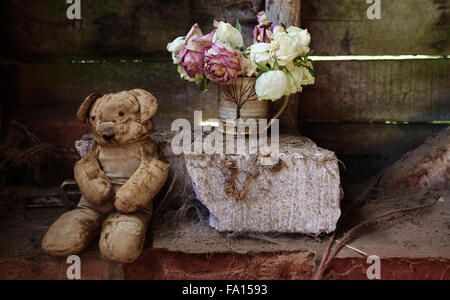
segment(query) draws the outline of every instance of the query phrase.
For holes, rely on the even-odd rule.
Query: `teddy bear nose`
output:
[[[113,122],[103,122],[97,125],[97,131],[102,137],[105,141],[110,142],[115,136],[117,132],[117,128]]]
[[[105,133],[113,133],[115,131],[115,127],[103,127],[101,131]]]
[[[112,135],[116,134],[117,128],[117,126],[112,122],[103,122],[97,125],[97,131],[102,134],[105,135]]]

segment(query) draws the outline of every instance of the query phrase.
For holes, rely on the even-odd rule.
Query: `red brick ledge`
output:
[[[402,258],[381,258],[381,280],[450,280],[450,259],[426,258],[420,259]],[[366,273],[369,266],[366,262],[366,258],[335,258],[331,266],[324,276],[324,279],[333,280],[367,280],[367,276]]]
[[[314,270],[315,255],[311,252],[267,253],[250,253],[246,254],[226,253],[198,254],[189,254],[178,252],[170,252],[166,250],[152,250],[143,254],[136,262],[124,266],[124,275],[125,279],[157,279],[180,280],[294,280],[310,279]]]
[[[152,249],[145,252],[136,262],[129,264],[119,264],[100,258],[97,251],[88,251],[80,254],[81,262],[81,277],[85,280],[123,279],[134,280],[149,279],[154,280],[308,280],[312,278],[318,262],[313,252],[257,253],[240,254],[232,253],[191,254],[160,249]],[[383,258],[381,262],[381,277],[385,280],[450,280],[450,260],[435,258],[412,259],[406,258]],[[66,274],[67,269],[66,258],[59,258],[43,256],[31,259],[13,258],[0,258],[0,280],[62,280],[67,279]],[[325,274],[324,279],[333,280],[367,280],[366,272],[369,265],[364,258],[336,258],[329,269]]]

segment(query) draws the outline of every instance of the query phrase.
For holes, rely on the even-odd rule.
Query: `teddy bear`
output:
[[[102,256],[117,262],[130,263],[137,259],[141,253],[144,245],[147,228],[152,217],[153,199],[164,185],[167,178],[170,166],[158,158],[158,147],[151,137],[154,127],[152,119],[158,111],[158,100],[150,93],[141,89],[103,95],[98,93],[90,94],[82,103],[77,113],[77,119],[88,124],[94,135],[94,147],[74,166],[74,177],[82,193],[79,203],[75,209],[64,214],[53,223],[42,240],[42,249],[52,256],[64,256],[79,253],[100,233],[99,248]]]

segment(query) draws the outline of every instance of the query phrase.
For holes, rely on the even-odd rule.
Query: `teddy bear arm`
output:
[[[112,197],[113,190],[112,186],[105,173],[101,169],[97,156],[98,151],[96,147],[94,147],[80,160],[75,164],[74,171],[74,176],[80,190],[88,201],[94,204],[99,204],[104,202]]]
[[[151,139],[149,139],[143,144],[142,149],[142,154],[143,160],[148,161],[151,159],[156,158],[154,159],[159,159],[158,147],[156,143]]]
[[[153,199],[164,185],[168,175],[169,169],[169,165],[161,161],[154,156],[153,153],[144,150],[141,164],[137,170],[121,188],[117,191],[115,199],[115,206],[118,211],[124,213],[132,213],[143,207],[147,206]]]

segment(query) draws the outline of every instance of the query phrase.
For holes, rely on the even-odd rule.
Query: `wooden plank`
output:
[[[36,107],[49,106],[67,103],[75,103],[80,104],[85,97],[94,91],[108,93],[137,88],[142,88],[151,92],[158,98],[160,105],[159,117],[176,118],[186,118],[193,120],[193,110],[202,110],[205,118],[217,117],[218,86],[212,83],[208,92],[201,93],[197,85],[180,79],[175,66],[170,62],[149,62],[147,63],[120,63],[82,64],[28,64],[15,66],[13,74],[14,82],[13,94],[12,98],[5,101],[5,105],[9,107],[25,107],[30,110]]]
[[[450,60],[446,59],[439,60],[369,61],[319,62],[314,63],[317,76],[315,85],[306,87],[300,97],[300,118],[305,121],[350,122],[382,122],[386,121],[409,122],[425,122],[441,120],[450,120]]]
[[[404,122],[422,122],[450,120],[450,77],[449,68],[450,60],[431,60],[429,61],[388,61],[366,62],[319,62],[315,63],[317,75],[316,85],[306,87],[300,97],[300,116],[302,121],[319,122],[383,122],[387,121]],[[194,109],[203,109],[205,118],[217,117],[217,85],[212,84],[208,93],[200,93],[196,85],[179,79],[175,66],[169,62],[148,62],[143,63],[62,64],[19,65],[7,68],[10,80],[8,86],[12,87],[12,95],[3,101],[7,106],[32,107],[65,103],[79,103],[92,91],[110,92],[141,87],[153,92],[161,101],[161,115],[166,115],[169,119],[183,116],[191,118]]]
[[[9,58],[24,61],[53,61],[86,58],[98,58],[102,59],[110,57],[158,59],[171,57],[166,50],[166,45],[176,37],[185,35],[193,24],[198,22],[205,33],[213,29],[213,19],[228,21],[235,25],[237,17],[240,19],[247,42],[252,39],[251,34],[253,27],[257,23],[255,14],[263,7],[264,0],[185,0],[155,1],[139,0],[134,1],[122,0],[108,0],[82,1],[81,20],[67,20],[66,11],[69,5],[65,1],[47,0],[34,1],[24,0],[18,0],[11,3],[4,17],[11,22],[0,22],[0,33],[4,39],[9,40]]]
[[[301,0],[266,0],[266,12],[268,19],[275,23],[273,24],[282,23],[288,26],[300,26],[301,20],[300,14],[301,12]]]
[[[300,14],[301,0],[266,0],[266,12],[268,19],[272,21],[274,24],[281,23],[285,24],[288,26],[300,26],[301,22]],[[289,130],[298,131],[299,125],[298,119],[299,109],[299,95],[298,94],[290,96],[289,103],[284,113],[279,117],[281,126],[286,128]],[[275,113],[282,107],[282,101],[278,101],[271,104],[271,110]]]
[[[373,176],[384,168],[391,165],[398,160],[406,153],[414,149],[419,146],[431,135],[439,132],[447,127],[446,125],[394,125],[372,124],[318,124],[306,123],[301,125],[301,133],[316,142],[319,146],[330,150],[336,152],[338,158],[345,164],[346,168],[341,170],[341,175],[344,181],[361,181]]]
[[[427,54],[432,55],[441,54],[448,55],[450,51],[450,0],[381,0],[381,20],[368,20],[367,11],[371,5],[362,0],[302,0],[302,25],[310,31],[312,35],[311,47],[314,51],[314,55],[388,55]]]
[[[185,34],[194,22],[198,22],[206,31],[212,29],[212,20],[222,19],[232,23],[238,18],[243,26],[246,44],[251,44],[251,30],[256,23],[254,15],[264,7],[264,0],[190,0],[152,1],[138,0],[134,1],[114,0],[83,1],[82,6],[82,19],[78,21],[67,20],[66,13],[68,5],[65,1],[47,0],[34,1],[20,0],[11,2],[5,1],[1,5],[3,15],[0,32],[3,40],[9,40],[9,54],[21,59],[52,59],[56,57],[85,58],[118,56],[125,57],[140,57],[163,56],[167,42],[177,36]],[[369,55],[392,54],[449,54],[450,50],[449,32],[450,28],[448,0],[382,0],[382,20],[369,20],[366,15],[369,4],[359,0],[304,0],[302,7],[303,26],[309,29],[313,35],[312,47],[317,55],[361,54]],[[286,2],[286,17],[291,17],[296,14],[297,8],[289,9],[291,3]],[[267,1],[268,7],[277,1]]]
[[[16,51],[12,55],[16,58],[24,60],[37,59],[53,59],[58,56],[71,59],[79,57],[100,57],[104,56],[145,55],[163,50],[162,45],[166,44],[169,37],[186,31],[189,27],[190,19],[188,2],[182,1],[170,1],[159,4],[158,1],[126,1],[122,0],[110,1],[82,1],[81,14],[82,20],[67,20],[66,11],[69,5],[64,1],[45,0],[37,1],[20,0],[13,2],[11,10],[12,20],[10,31],[11,44]]]

